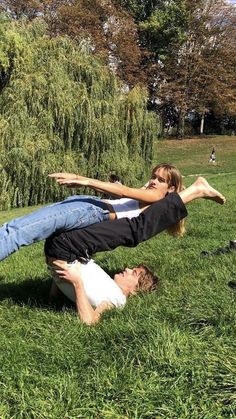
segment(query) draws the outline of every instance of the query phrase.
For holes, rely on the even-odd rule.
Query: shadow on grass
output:
[[[51,278],[46,279],[40,278],[26,280],[22,282],[18,283],[1,283],[2,277],[0,277],[0,301],[3,301],[9,299],[14,303],[21,306],[25,305],[29,307],[42,308],[52,309],[56,311],[60,311],[64,307],[69,308],[73,308],[74,304],[69,300],[59,291],[57,300],[53,304],[49,304],[49,293],[51,286]]]

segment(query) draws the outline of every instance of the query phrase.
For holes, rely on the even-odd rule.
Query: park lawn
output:
[[[221,173],[227,173],[236,172],[236,136],[216,136],[218,137],[209,136],[207,137],[186,139],[182,140],[178,140],[158,141],[155,150],[155,158],[157,162],[163,161],[172,163],[178,166],[183,175],[198,174],[205,174],[209,175]],[[216,153],[216,164],[209,164],[210,154],[214,146]]]
[[[0,418],[35,418],[39,419],[70,418],[148,419],[161,418],[212,419],[236,417],[236,353],[235,304],[236,292],[228,286],[228,282],[236,279],[236,252],[209,257],[201,257],[201,251],[227,246],[230,239],[236,239],[236,173],[228,176],[220,173],[236,172],[235,149],[232,137],[223,138],[207,139],[157,143],[158,161],[166,160],[176,162],[186,176],[185,182],[187,186],[195,179],[187,176],[196,173],[208,173],[207,179],[227,196],[227,203],[224,207],[205,200],[191,203],[188,207],[187,233],[182,239],[175,239],[164,233],[134,249],[119,248],[109,254],[101,253],[96,258],[110,273],[144,261],[162,278],[162,288],[153,294],[131,298],[123,310],[114,310],[105,314],[102,322],[95,327],[87,327],[81,324],[72,308],[57,311],[48,307],[47,296],[50,285],[50,279],[44,264],[42,243],[23,249],[0,264],[0,395]],[[216,153],[219,163],[213,167],[207,164],[212,145],[216,146]],[[0,213],[2,222],[10,217],[30,211],[21,209]]]

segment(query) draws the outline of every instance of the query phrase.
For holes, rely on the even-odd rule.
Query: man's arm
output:
[[[113,305],[106,302],[100,304],[94,309],[90,303],[85,292],[83,283],[81,279],[80,268],[80,264],[78,263],[74,265],[68,265],[64,262],[58,261],[53,261],[54,265],[60,269],[56,269],[56,272],[60,278],[70,283],[74,286],[75,294],[75,299],[76,309],[79,315],[82,322],[88,325],[94,325],[99,321],[101,316],[103,312],[108,310],[114,307]]]

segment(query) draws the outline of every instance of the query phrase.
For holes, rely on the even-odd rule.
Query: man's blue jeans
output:
[[[22,246],[26,246],[47,238],[56,232],[58,233],[74,229],[82,228],[92,224],[101,222],[109,219],[109,212],[104,204],[99,198],[95,197],[81,195],[74,195],[60,202],[47,206],[35,211],[30,214],[14,219],[0,227],[0,260],[2,260],[12,253],[16,251]]]

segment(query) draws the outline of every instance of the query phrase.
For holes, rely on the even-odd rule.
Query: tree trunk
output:
[[[205,116],[204,112],[201,116],[200,129],[200,135],[202,135],[204,131],[204,120]]]
[[[185,113],[186,112],[180,111],[179,116],[179,118],[177,130],[177,135],[180,139],[181,138],[184,136],[185,128]]]

